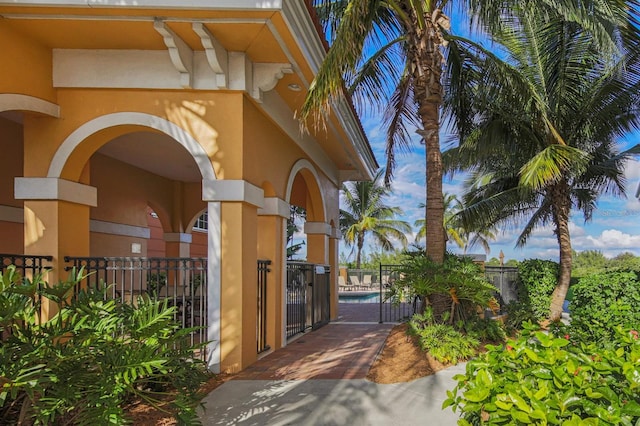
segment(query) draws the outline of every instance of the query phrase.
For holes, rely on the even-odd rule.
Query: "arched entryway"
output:
[[[121,112],[97,117],[81,125],[60,144],[50,163],[46,178],[20,178],[17,184],[24,199],[31,200],[38,187],[53,188],[49,193],[37,193],[37,201],[25,201],[25,207],[33,210],[37,216],[56,222],[57,235],[39,239],[35,244],[38,248],[53,251],[57,269],[62,270],[63,262],[89,265],[100,273],[104,272],[107,283],[119,282],[114,287],[114,296],[134,300],[137,293],[144,292],[169,299],[178,309],[178,318],[184,326],[206,326],[205,332],[191,337],[200,341],[212,341],[205,356],[211,370],[219,371],[220,312],[219,203],[207,201],[203,195],[210,192],[209,187],[216,179],[209,155],[190,133],[165,118],[138,112]],[[205,240],[205,257],[201,258],[191,253],[193,225],[205,212],[209,227]],[[150,229],[149,216],[152,212],[162,227],[164,256],[149,256]],[[62,252],[68,259],[61,259]]]
[[[290,338],[309,327],[316,328],[329,322],[331,315],[332,274],[330,262],[329,238],[331,234],[331,227],[326,221],[326,208],[319,177],[313,165],[308,161],[303,159],[296,162],[291,171],[289,177],[286,194],[289,204],[302,210],[305,221],[303,227],[306,238],[304,250],[305,261],[287,261],[287,276],[285,281],[286,335]]]

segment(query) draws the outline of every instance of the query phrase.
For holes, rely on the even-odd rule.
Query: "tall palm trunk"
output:
[[[559,245],[559,249],[560,271],[557,284],[552,294],[549,320],[553,322],[560,321],[563,309],[563,304],[570,286],[572,263],[572,251],[569,227],[569,216],[571,204],[569,197],[569,189],[567,183],[563,180],[551,188],[554,205],[554,213],[556,226],[555,230]]]
[[[425,16],[426,25],[425,29],[420,29],[416,23],[409,36],[415,38],[412,52],[414,68],[414,84],[415,98],[418,104],[418,112],[423,128],[417,132],[423,137],[426,151],[426,206],[425,215],[427,255],[435,262],[442,263],[444,258],[446,239],[443,225],[444,219],[444,202],[442,188],[443,167],[439,141],[439,135],[440,125],[439,118],[443,97],[443,89],[441,83],[441,77],[443,58],[440,48],[442,41],[437,24],[432,21],[432,16],[437,14],[432,13]]]
[[[364,232],[363,232],[358,235],[357,239],[357,243],[356,264],[356,269],[360,270],[361,266],[361,253],[363,248],[364,242]]]
[[[419,28],[416,17],[414,26],[409,36],[415,39],[410,44],[413,48],[409,54],[412,56],[415,98],[418,104],[418,112],[423,128],[417,132],[424,138],[426,154],[426,204],[425,215],[426,237],[426,255],[436,263],[443,263],[446,243],[444,227],[444,202],[442,188],[442,180],[443,170],[439,139],[440,122],[439,118],[443,95],[443,89],[441,83],[441,77],[443,58],[440,48],[442,41],[439,29],[432,19],[437,17],[437,12],[430,11],[425,15],[426,27]],[[436,294],[429,298],[435,319],[440,320],[443,313],[448,311],[451,304],[451,299],[448,295]]]

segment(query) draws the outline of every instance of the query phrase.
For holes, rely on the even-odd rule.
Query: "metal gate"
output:
[[[316,329],[328,323],[330,319],[330,267],[326,265],[320,265],[298,262],[287,262],[286,321],[286,334],[288,338],[305,331],[309,328]]]
[[[380,264],[380,301],[379,305],[380,309],[379,323],[390,322],[401,322],[409,320],[414,314],[420,311],[422,302],[408,287],[402,298],[395,300],[391,300],[389,292],[389,288],[401,277],[401,265],[386,265]]]
[[[518,267],[496,266],[485,266],[485,277],[495,286],[502,298],[502,302],[507,303],[518,300]]]

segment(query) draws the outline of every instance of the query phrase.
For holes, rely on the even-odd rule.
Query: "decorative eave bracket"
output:
[[[180,74],[181,85],[185,88],[192,88],[193,70],[193,52],[189,46],[178,36],[170,29],[166,25],[161,19],[154,19],[154,28],[163,38],[164,42],[168,49],[171,60],[174,66]]]
[[[262,93],[272,90],[280,79],[286,74],[294,73],[291,64],[285,63],[253,63],[253,82],[251,94],[254,99],[259,102],[262,102]]]
[[[207,60],[210,67],[216,75],[216,86],[219,88],[228,88],[228,53],[221,44],[210,32],[203,23],[194,23],[192,26],[194,32],[198,35],[205,50]]]

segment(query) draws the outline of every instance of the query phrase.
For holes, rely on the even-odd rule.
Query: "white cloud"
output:
[[[604,231],[598,236],[591,236],[589,235],[585,237],[587,241],[590,241],[595,248],[606,249],[618,249],[622,250],[627,249],[640,249],[640,235],[632,235],[624,233],[616,229],[609,229]]]

